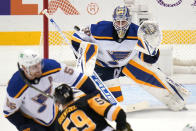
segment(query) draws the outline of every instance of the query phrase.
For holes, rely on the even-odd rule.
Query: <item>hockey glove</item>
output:
[[[133,131],[131,128],[130,124],[128,123],[126,123],[125,127],[122,129],[118,129],[118,127],[116,131]]]

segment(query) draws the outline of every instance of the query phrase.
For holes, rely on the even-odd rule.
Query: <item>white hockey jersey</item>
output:
[[[90,29],[92,36],[87,40],[87,37],[79,32],[73,35],[81,39],[86,40],[90,42],[92,42],[98,45],[99,49],[98,50],[97,62],[95,63],[99,65],[99,66],[108,67],[121,67],[125,65],[133,58],[137,55],[137,51],[134,49],[136,45],[137,46],[143,46],[141,41],[140,40],[138,41],[137,33],[138,27],[138,26],[132,23],[130,26],[129,30],[127,31],[127,35],[126,37],[121,43],[114,40],[113,35],[114,37],[113,30],[113,23],[109,21],[102,21],[96,24],[91,24]]]
[[[47,126],[51,125],[55,118],[58,112],[58,108],[54,103],[53,99],[45,97],[44,95],[28,86],[22,79],[20,74],[18,70],[12,77],[9,82],[7,89],[6,101],[4,107],[3,111],[6,117],[7,116],[11,115],[15,112],[20,109],[26,116],[32,118],[39,123],[43,125]],[[54,88],[54,83],[65,83],[69,85],[69,86],[73,86],[79,88],[82,84],[87,78],[87,76],[82,74],[78,72],[74,69],[65,65],[61,65],[57,62],[54,60],[48,59],[44,59],[43,62],[42,76],[38,84],[32,84],[32,85],[41,90],[52,95]]]

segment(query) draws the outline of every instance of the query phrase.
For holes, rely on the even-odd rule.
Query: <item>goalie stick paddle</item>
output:
[[[52,99],[53,99],[53,96],[49,95],[51,94],[46,93],[43,91],[37,88],[30,83],[25,77],[21,68],[20,67],[19,63],[17,63],[18,69],[21,76],[21,77],[26,84],[30,87],[39,92],[43,95]]]

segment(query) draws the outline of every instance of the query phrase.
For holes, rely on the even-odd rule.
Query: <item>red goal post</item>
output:
[[[47,17],[44,14],[43,16],[43,34],[41,38],[41,44],[43,41],[43,57],[46,58],[53,58],[61,62],[63,61],[64,62],[68,64],[69,63],[65,60],[61,60],[64,59],[70,59],[68,60],[69,62],[72,61],[73,63],[74,57],[71,50],[70,49],[67,45],[68,45],[63,39],[60,34],[55,28],[49,21]],[[60,16],[63,17],[67,15],[79,15],[79,13],[73,5],[67,0],[44,0],[43,7],[43,9],[47,9],[48,13],[52,16],[60,9],[62,15]],[[66,34],[71,35],[72,35],[74,31],[72,30],[67,30],[66,28],[62,28],[64,34],[66,37]],[[60,19],[57,16],[58,21],[57,21],[58,23]],[[71,60],[70,58],[71,56]],[[63,57],[65,58],[62,58]]]

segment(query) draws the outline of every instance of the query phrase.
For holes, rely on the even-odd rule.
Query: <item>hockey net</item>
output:
[[[163,34],[162,47],[168,47],[172,49],[173,51],[173,59],[174,73],[180,73],[191,74],[195,74],[196,72],[196,34],[196,30],[163,30]]]
[[[56,21],[62,29],[65,36],[73,34],[74,30],[74,25],[86,25],[94,23],[102,19],[97,19],[102,15],[100,10],[104,10],[105,7],[96,3],[93,3],[89,1],[85,0],[82,3],[78,0],[66,1],[68,0],[51,0],[49,1],[45,0],[45,2],[48,2],[47,9],[48,7],[48,12]],[[173,67],[166,67],[169,68],[174,68],[173,71],[175,73],[196,73],[196,30],[163,30],[162,35],[163,33],[163,39],[161,44],[161,48],[168,48],[172,49],[173,59],[172,64],[173,62]],[[48,47],[48,51],[44,47],[44,52],[45,52],[44,56],[55,59],[61,62],[64,62],[68,64],[73,65],[75,61],[73,53],[68,45],[57,31],[53,25],[49,21],[49,28],[44,28],[45,35],[43,35],[41,43],[43,42],[45,36],[49,40],[44,43]],[[110,18],[113,10],[109,11]],[[119,4],[115,4],[114,7]],[[92,14],[96,12],[98,14]],[[43,22],[46,24],[47,21]],[[88,17],[84,17],[88,15]]]

